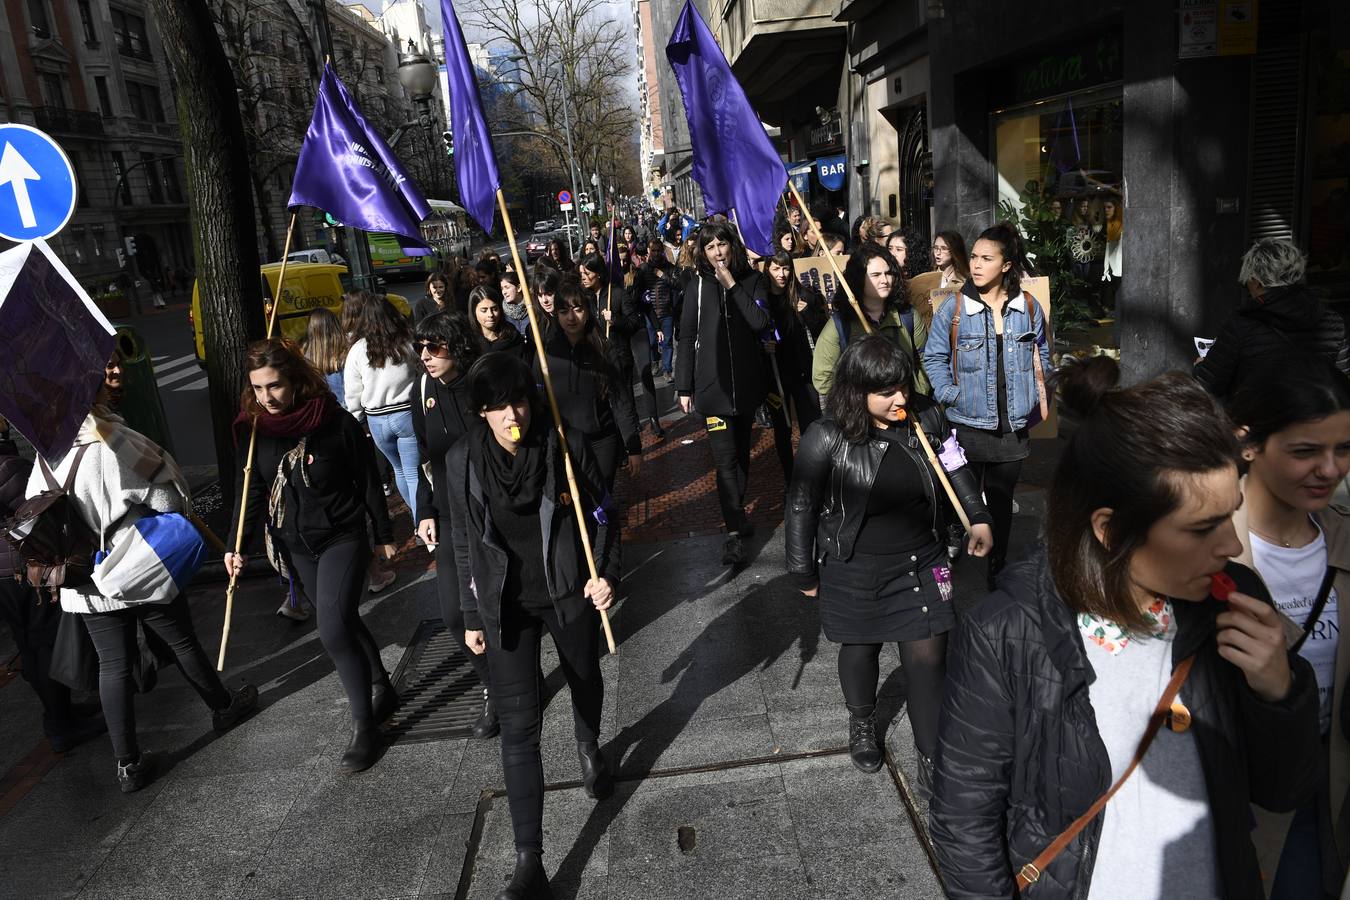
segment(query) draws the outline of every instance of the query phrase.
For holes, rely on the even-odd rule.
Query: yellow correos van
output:
[[[298,341],[302,340],[306,332],[309,313],[321,305],[340,317],[347,266],[324,263],[304,263],[290,262],[286,268],[286,280],[284,288],[280,293],[276,330],[282,336]],[[201,323],[201,310],[198,284],[194,282],[190,319],[193,328],[195,353],[199,363],[204,363],[204,341]],[[277,282],[281,273],[281,262],[261,266],[261,276],[266,280],[264,289],[267,296],[277,296]],[[397,294],[387,293],[388,299],[406,316],[411,316],[411,307],[405,298]]]

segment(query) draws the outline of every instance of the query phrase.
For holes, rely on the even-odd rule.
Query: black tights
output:
[[[502,762],[516,849],[542,852],[543,776],[540,741],[542,723],[540,645],[545,629],[552,636],[571,695],[576,741],[598,741],[603,703],[603,683],[599,661],[599,618],[591,609],[563,628],[554,610],[532,611],[513,606],[505,608],[500,647],[490,644],[486,654],[491,674],[492,693],[496,699],[501,727]]]
[[[452,539],[451,522],[448,516],[440,516],[438,523],[438,541],[434,553],[436,568],[437,590],[442,620],[456,645],[466,656],[473,667],[481,684],[486,687],[488,683],[488,665],[485,655],[472,653],[464,642],[465,622],[459,599],[460,584]]]
[[[373,724],[372,687],[374,682],[387,682],[389,677],[382,664],[378,645],[360,617],[359,607],[366,585],[366,575],[372,553],[364,537],[344,541],[325,548],[317,559],[306,552],[297,552],[290,547],[289,562],[298,586],[315,607],[317,628],[322,645],[334,664],[349,701],[353,722],[360,724]]]
[[[132,669],[134,660],[140,652],[137,639],[137,619],[156,633],[171,649],[184,676],[207,705],[214,710],[224,709],[231,703],[231,695],[221,681],[200,643],[193,626],[186,596],[181,593],[169,604],[147,604],[105,613],[84,614],[83,618],[99,658],[99,693],[114,751],[119,760],[135,759],[140,754],[136,731]]]
[[[942,701],[946,669],[947,633],[915,641],[902,641],[897,644],[907,684],[905,705],[919,753],[931,759],[936,749],[938,716]],[[875,709],[881,644],[845,644],[840,646],[838,661],[838,672],[845,700],[851,711],[860,716],[870,715]]]
[[[985,495],[986,505],[992,517],[993,547],[989,557],[991,571],[998,570],[1006,560],[1012,524],[1012,507],[1015,489],[1022,465],[1022,459],[1008,462],[971,462],[970,466],[981,483]]]

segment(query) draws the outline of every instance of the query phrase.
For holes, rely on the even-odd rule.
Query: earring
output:
[[[1243,459],[1249,462],[1254,461],[1255,455],[1253,451],[1248,450],[1242,452]]]

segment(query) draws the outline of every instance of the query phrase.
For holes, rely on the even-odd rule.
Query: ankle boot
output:
[[[354,724],[352,739],[342,757],[340,767],[348,773],[356,773],[370,768],[377,760],[383,743],[382,736],[378,727],[374,722]]]
[[[376,723],[382,723],[389,719],[398,709],[401,699],[391,682],[387,678],[383,681],[375,684],[372,693],[372,704],[373,718]]]
[[[584,790],[591,799],[604,800],[613,793],[614,783],[597,741],[578,742],[578,754],[581,766]]]
[[[483,712],[473,725],[471,732],[473,739],[487,739],[497,736],[500,732],[500,724],[493,699],[489,690],[484,687],[484,705]]]
[[[874,706],[858,707],[849,706],[850,715],[849,724],[849,750],[851,759],[856,768],[867,774],[875,773],[881,768],[883,756],[877,740]]]
[[[515,869],[510,883],[496,895],[495,900],[549,900],[553,897],[542,862],[541,853],[534,851],[517,851]]]
[[[925,756],[916,749],[917,767],[917,776],[915,784],[916,793],[926,805],[931,801],[932,793],[933,765],[931,758]]]

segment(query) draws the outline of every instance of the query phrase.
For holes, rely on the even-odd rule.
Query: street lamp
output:
[[[425,55],[421,53],[410,38],[407,50],[400,53],[397,72],[399,81],[416,105],[423,125],[427,125],[430,119],[429,104],[435,88],[437,76],[436,68]]]
[[[580,232],[580,193],[577,189],[577,168],[574,156],[569,112],[570,102],[566,65],[564,65],[564,76],[562,80],[564,128],[566,137],[570,179],[572,186],[572,200],[576,214],[578,239]],[[506,57],[506,61],[519,63],[525,61],[529,58],[523,54],[514,54]],[[573,245],[572,231],[567,231],[569,250],[569,254],[574,254],[576,249]]]

